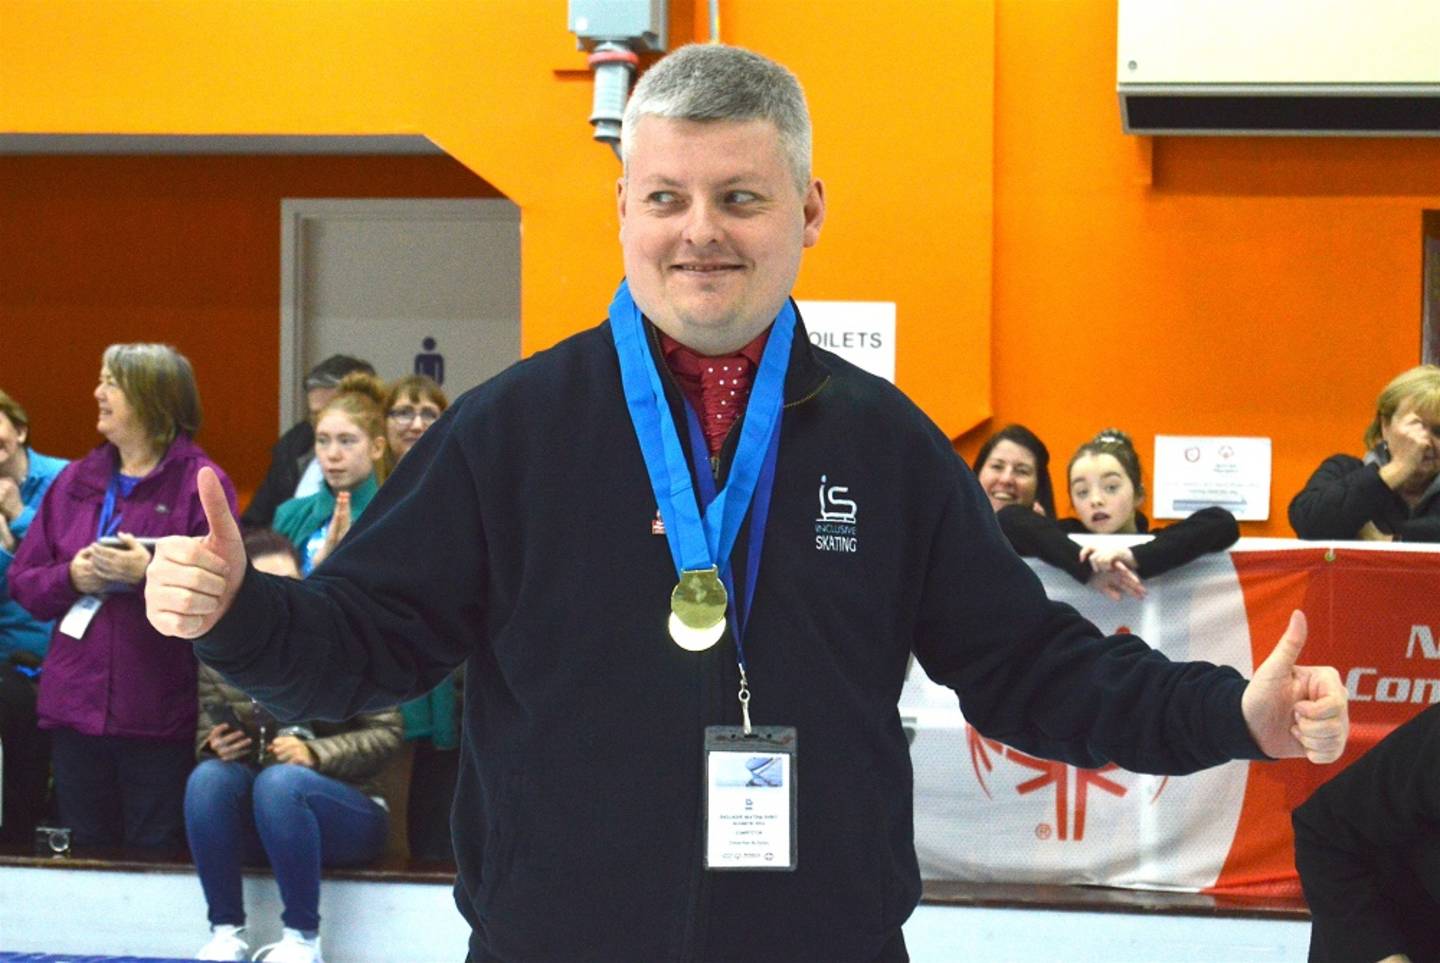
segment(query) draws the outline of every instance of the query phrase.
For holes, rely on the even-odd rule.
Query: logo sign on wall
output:
[[[1187,436],[1157,435],[1155,441],[1154,516],[1163,519],[1182,519],[1201,509],[1213,506],[1225,508],[1241,521],[1263,521],[1269,518],[1271,467],[1271,439],[1262,437]]]
[[[895,348],[896,306],[893,302],[817,301],[796,301],[812,344],[832,352],[863,369],[893,383],[895,376]]]

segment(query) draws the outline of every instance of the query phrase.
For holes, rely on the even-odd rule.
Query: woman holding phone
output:
[[[37,710],[40,727],[51,731],[54,784],[59,820],[72,829],[75,847],[117,847],[173,853],[183,846],[182,798],[193,759],[191,743],[196,721],[196,662],[188,644],[159,635],[146,620],[141,589],[151,554],[144,541],[172,534],[199,535],[208,530],[194,481],[200,466],[211,466],[218,474],[233,509],[236,497],[228,479],[192,439],[201,424],[200,403],[190,362],[167,344],[112,344],[104,353],[95,397],[102,444],[58,474],[8,570],[11,596],[39,619],[56,620],[39,688]]]

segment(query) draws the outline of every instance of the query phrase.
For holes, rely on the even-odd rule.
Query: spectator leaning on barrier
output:
[[[249,960],[242,886],[242,864],[265,861],[272,867],[284,906],[282,940],[266,948],[265,959],[284,963],[317,963],[321,960],[319,903],[321,867],[357,865],[373,861],[384,851],[388,822],[387,807],[378,787],[380,772],[394,757],[401,744],[401,719],[394,710],[355,717],[344,723],[313,722],[274,726],[261,708],[212,669],[201,666],[199,677],[200,717],[195,739],[199,765],[190,775],[185,794],[186,832],[207,903],[211,937],[196,957],[205,960]],[[299,578],[298,556],[287,538],[262,529],[245,536],[246,552],[257,571],[290,579]]]
[[[1380,392],[1374,417],[1363,438],[1368,451],[1363,458],[1337,453],[1324,461],[1289,505],[1289,521],[1298,536],[1305,539],[1440,542],[1440,367],[1422,364],[1397,376]]]
[[[1355,961],[1440,961],[1440,801],[1440,706],[1431,706],[1396,729],[1317,791],[1292,813],[1297,868],[1312,917],[1309,963],[1351,963]]]
[[[196,715],[196,663],[191,652],[153,630],[144,617],[143,586],[151,552],[139,539],[195,533],[206,527],[194,485],[202,466],[216,473],[218,499],[234,506],[233,488],[192,438],[201,424],[200,402],[189,360],[167,345],[118,343],[105,350],[95,398],[99,409],[97,428],[106,441],[60,472],[33,521],[8,574],[13,597],[40,619],[57,619],[38,691],[39,725],[52,731],[54,783],[59,820],[73,830],[75,846],[123,846],[156,850],[180,850],[183,838],[182,800],[185,780],[193,762],[191,743]]]
[[[318,492],[282,503],[275,513],[275,530],[291,539],[302,555],[302,573],[307,575],[331,553],[374,498],[385,464],[386,445],[385,420],[382,406],[385,396],[384,386],[375,376],[357,372],[344,376],[335,393],[317,415],[314,439],[315,463],[320,467],[323,481]]]
[[[912,650],[930,677],[956,688],[976,729],[1025,751],[1093,767],[1111,761],[1136,771],[1187,772],[1233,758],[1339,755],[1347,735],[1345,690],[1335,670],[1294,666],[1305,632],[1300,614],[1250,684],[1231,668],[1171,662],[1133,636],[1104,637],[1070,607],[1047,601],[1034,573],[1006,546],[985,496],[944,435],[892,385],[811,344],[790,295],[805,248],[817,243],[825,213],[824,187],[810,176],[809,117],[796,79],[780,65],[737,47],[687,45],[648,69],[627,106],[617,201],[626,278],[611,303],[609,320],[519,364],[458,400],[416,444],[339,550],[304,584],[248,570],[238,528],[207,472],[201,473],[214,527],[207,538],[166,540],[158,549],[148,588],[155,625],[198,641],[197,654],[254,695],[294,715],[336,717],[423,694],[466,661],[466,702],[456,805],[457,903],[471,925],[470,959],[904,960],[902,925],[919,899],[908,748],[896,706]]]
[[[1139,457],[1129,436],[1114,428],[1104,430],[1077,450],[1067,467],[1067,484],[1076,518],[1054,521],[1016,507],[1004,508],[997,516],[1010,544],[1023,556],[1038,557],[1117,600],[1124,594],[1144,597],[1143,579],[1162,574],[1209,552],[1223,551],[1238,539],[1238,526],[1232,514],[1219,506],[1203,509],[1172,525],[1152,530],[1140,506],[1145,494]],[[1072,534],[1153,534],[1151,541],[1133,546],[1081,546],[1068,537]]]
[[[35,452],[30,446],[30,423],[24,407],[0,389],[0,746],[4,746],[3,803],[0,813],[0,842],[26,842],[44,813],[49,783],[49,738],[37,725],[36,706],[37,680],[53,626],[35,618],[10,597],[7,581],[9,567],[44,496],[67,461]]]
[[[1023,506],[1053,519],[1056,514],[1052,483],[1049,473],[1049,451],[1038,437],[1023,425],[1011,424],[990,436],[981,447],[971,467],[995,512],[1012,505]]]
[[[304,380],[308,417],[287,430],[272,448],[271,465],[240,520],[246,528],[263,528],[271,526],[276,508],[288,499],[307,496],[319,490],[322,480],[318,467],[314,462],[314,423],[320,412],[336,394],[340,381],[349,373],[360,372],[375,376],[375,370],[369,362],[346,355],[331,355],[311,369]]]

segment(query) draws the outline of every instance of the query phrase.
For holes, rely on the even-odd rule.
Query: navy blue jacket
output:
[[[912,770],[896,705],[912,650],[931,677],[957,689],[967,719],[986,734],[1032,752],[1094,767],[1112,760],[1134,771],[1185,773],[1237,757],[1259,757],[1239,711],[1244,680],[1232,669],[1170,662],[1132,635],[1105,639],[1071,608],[1047,601],[1036,577],[1006,544],[981,489],[936,426],[893,386],[813,346],[798,328],[788,368],[778,470],[747,641],[754,723],[799,728],[797,871],[709,873],[703,870],[702,733],[707,724],[739,724],[735,651],[728,639],[700,655],[678,649],[665,630],[675,571],[664,538],[651,534],[657,506],[625,405],[609,327],[601,324],[523,362],[464,396],[424,435],[335,554],[303,583],[248,573],[233,610],[197,647],[200,657],[273,707],[300,717],[341,717],[419,696],[467,662],[462,762],[453,822],[459,869],[456,900],[472,927],[475,960],[872,960],[893,943],[921,893],[912,837]],[[821,486],[854,503],[852,524],[821,518]],[[733,430],[720,459],[722,478],[740,431]],[[745,530],[732,557],[746,558]]]

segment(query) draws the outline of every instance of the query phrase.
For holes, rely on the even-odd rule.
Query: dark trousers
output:
[[[415,742],[407,806],[407,834],[408,848],[412,859],[453,862],[454,858],[451,836],[450,819],[458,775],[459,749],[436,749],[427,738]]]
[[[87,736],[64,728],[53,730],[52,759],[59,824],[71,828],[75,847],[122,847],[164,856],[184,852],[183,802],[186,780],[195,760],[191,742],[109,736]]]
[[[0,843],[27,843],[33,839],[34,828],[46,818],[50,776],[50,738],[48,733],[38,728],[36,722],[36,684],[12,665],[0,661],[0,744],[3,748],[3,803],[0,807]]]

